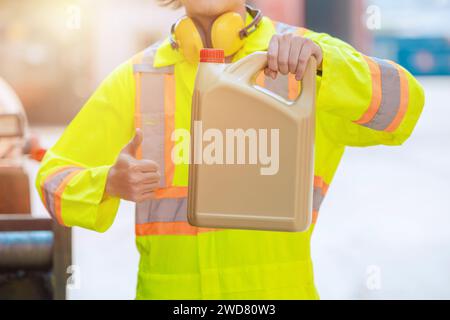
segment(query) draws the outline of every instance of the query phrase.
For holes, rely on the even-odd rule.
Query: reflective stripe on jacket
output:
[[[266,16],[256,31],[247,38],[244,46],[234,57],[235,61],[255,51],[266,50],[272,35],[278,32],[293,32],[312,39],[322,48],[324,55],[322,74],[318,78],[315,161],[314,202],[314,223],[307,232],[296,233],[195,228],[186,223],[186,210],[187,165],[173,165],[169,154],[173,144],[170,138],[172,130],[180,128],[189,129],[191,101],[196,70],[196,66],[187,63],[179,53],[171,48],[167,40],[151,47],[116,69],[100,86],[66,130],[58,142],[45,156],[36,181],[39,192],[50,213],[61,223],[70,226],[79,226],[102,232],[113,223],[120,199],[104,195],[107,173],[120,151],[132,137],[136,125],[144,130],[144,142],[139,156],[160,162],[162,187],[157,193],[157,199],[137,205],[136,220],[136,243],[141,256],[139,268],[137,298],[228,299],[313,299],[318,297],[314,284],[310,248],[310,239],[320,206],[323,201],[346,146],[399,145],[409,137],[420,115],[424,102],[423,91],[417,81],[403,68],[391,62],[364,56],[349,45],[330,36],[270,21]],[[259,76],[258,83],[293,98],[298,91],[298,84],[290,77],[276,81]]]

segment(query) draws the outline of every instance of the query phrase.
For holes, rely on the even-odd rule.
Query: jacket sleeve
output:
[[[424,103],[424,92],[417,80],[406,70],[393,62],[363,55],[348,44],[327,34],[316,33],[309,31],[304,35],[317,43],[322,49],[324,55],[322,69],[322,75],[319,79],[317,102],[317,111],[327,114],[323,117],[323,125],[335,141],[342,144],[352,146],[366,146],[382,144],[387,145],[400,145],[410,136],[421,114]]]
[[[120,66],[106,78],[67,128],[57,143],[46,153],[36,179],[36,186],[42,201],[52,217],[62,224],[68,226],[78,226],[100,232],[104,232],[112,225],[120,202],[118,198],[109,197],[104,195],[104,191],[108,172],[123,147],[130,139],[134,131],[134,101],[135,89],[131,61]]]

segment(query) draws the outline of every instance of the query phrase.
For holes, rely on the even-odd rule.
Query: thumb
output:
[[[125,147],[123,148],[122,153],[124,153],[132,156],[135,157],[138,150],[143,140],[143,135],[141,130],[136,128],[135,135]]]

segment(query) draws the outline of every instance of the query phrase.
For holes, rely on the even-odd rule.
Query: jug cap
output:
[[[220,49],[202,49],[200,52],[200,62],[203,63],[225,63],[225,61],[224,50]]]

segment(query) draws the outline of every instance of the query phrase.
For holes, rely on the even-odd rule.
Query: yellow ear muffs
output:
[[[215,20],[212,27],[211,32],[211,40],[213,48],[219,49],[223,49],[226,57],[232,55],[242,48],[244,41],[240,36],[240,31],[245,28],[245,23],[242,18],[238,13],[234,12],[229,12],[222,15]]]
[[[181,52],[184,56],[190,63],[194,63],[199,61],[199,56],[200,50],[204,47],[202,38],[193,20],[188,17],[183,17],[178,21],[174,27],[174,35],[177,42],[179,48]]]
[[[239,14],[235,12],[229,12],[222,15],[215,20],[211,29],[211,44],[214,49],[223,49],[226,57],[233,55],[243,47],[244,39],[254,32],[262,18],[262,14],[260,10],[254,9],[246,5],[246,10],[253,18],[252,22],[246,27],[245,22]],[[174,50],[180,50],[188,62],[193,63],[197,63],[199,59],[200,50],[204,48],[206,42],[206,36],[201,28],[196,25],[195,20],[188,17],[183,17],[174,24],[171,29],[171,35],[169,39],[171,45]]]

